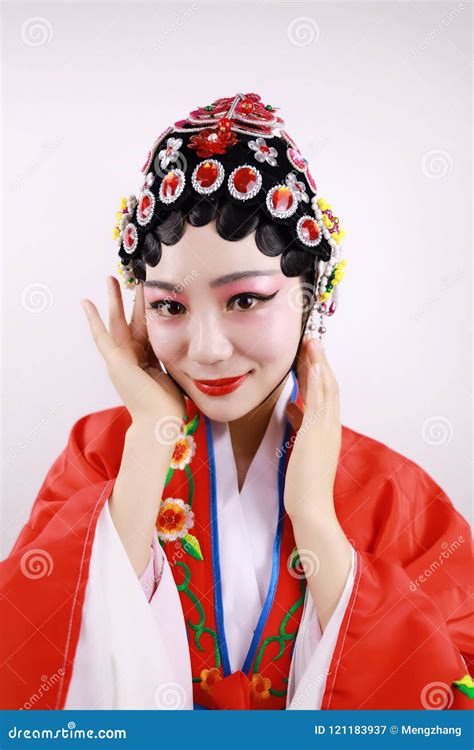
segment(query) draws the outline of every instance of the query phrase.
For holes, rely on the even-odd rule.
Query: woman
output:
[[[320,341],[314,340],[315,317],[333,314],[343,267],[339,221],[318,194],[316,184],[276,110],[254,94],[239,94],[196,110],[159,136],[145,163],[141,196],[124,201],[116,232],[125,287],[136,288],[132,319],[128,325],[117,280],[109,278],[109,330],[91,301],[83,301],[91,331],[124,406],[87,415],[73,426],[67,447],[48,472],[29,520],[4,566],[5,650],[8,690],[1,703],[7,708],[402,709],[471,707],[473,689],[468,667],[472,652],[472,609],[469,603],[470,532],[468,524],[425,471],[390,448],[340,425],[338,387]]]

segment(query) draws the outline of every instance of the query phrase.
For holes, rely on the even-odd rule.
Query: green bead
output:
[[[265,109],[269,110],[273,110],[273,109],[272,105],[267,105],[266,104]]]
[[[212,105],[207,105],[205,108],[206,111],[208,111],[212,110]]]

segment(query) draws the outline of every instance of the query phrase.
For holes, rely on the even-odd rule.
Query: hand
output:
[[[183,395],[172,379],[164,372],[151,347],[146,326],[143,287],[141,283],[136,286],[136,294],[130,324],[126,321],[120,285],[116,278],[111,276],[107,278],[109,293],[109,330],[108,332],[95,305],[88,299],[81,301],[89,322],[92,335],[99,350],[105,361],[110,378],[134,422],[155,422],[164,417],[184,417],[186,407]]]
[[[333,497],[333,489],[340,451],[342,430],[340,420],[339,388],[323,349],[317,347],[316,340],[305,336],[302,343],[298,361],[297,374],[301,394],[305,407],[303,412],[295,402],[290,402],[285,409],[292,426],[297,433],[287,467],[284,498],[286,510],[292,520],[320,517],[336,518]],[[319,375],[314,372],[313,366],[319,366]]]

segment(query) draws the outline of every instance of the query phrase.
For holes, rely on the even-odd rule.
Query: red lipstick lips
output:
[[[244,381],[247,377],[249,373],[248,372],[236,377],[208,380],[193,380],[194,383],[199,390],[209,396],[221,396],[229,394],[238,388]]]

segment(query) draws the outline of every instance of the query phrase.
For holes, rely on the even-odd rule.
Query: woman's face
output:
[[[162,245],[162,256],[156,267],[147,266],[144,288],[147,325],[150,343],[157,357],[203,413],[213,420],[227,422],[238,419],[260,404],[279,383],[292,365],[300,338],[303,308],[300,277],[286,277],[280,270],[280,256],[268,257],[257,248],[253,234],[244,239],[233,242],[221,239],[213,222],[202,227],[194,227],[186,222],[183,238],[173,246]],[[229,379],[244,376],[242,380],[219,387],[196,383],[201,380]]]

